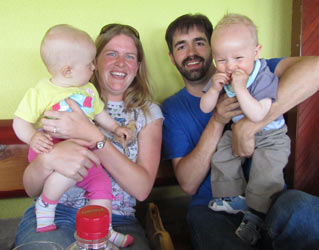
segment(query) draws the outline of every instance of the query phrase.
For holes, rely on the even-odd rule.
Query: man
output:
[[[170,59],[182,75],[186,87],[167,99],[161,106],[165,117],[163,131],[163,159],[171,159],[177,179],[183,190],[188,194],[193,195],[188,214],[188,220],[192,241],[195,249],[256,249],[237,238],[234,232],[241,222],[242,214],[231,215],[223,213],[216,213],[208,208],[208,204],[212,197],[209,172],[210,168],[210,161],[214,153],[225,126],[229,122],[231,117],[240,113],[237,109],[239,106],[235,98],[221,97],[212,117],[212,113],[205,114],[200,111],[200,99],[203,89],[215,71],[215,67],[212,63],[212,54],[209,41],[213,31],[212,26],[208,18],[202,15],[183,15],[170,24],[166,32],[166,39],[169,50]],[[319,87],[318,74],[319,76],[319,60],[315,57],[307,58],[292,58],[267,60],[268,65],[280,79],[277,102],[273,104],[270,111],[264,120],[259,123],[253,123],[244,118],[233,127],[233,151],[235,155],[248,156],[253,153],[254,145],[254,134],[271,121],[317,91]],[[282,228],[288,218],[276,217],[276,227],[274,231],[279,233],[266,238],[272,240],[263,242],[272,245],[276,249],[287,249],[278,246],[291,238],[292,248],[303,242],[297,239],[304,236],[300,234],[291,236],[287,233],[289,228]],[[291,203],[296,203],[300,200],[300,196],[290,195],[289,203],[285,202],[276,206],[276,213],[280,215],[280,210],[293,214]],[[273,229],[274,221],[271,210],[266,219],[267,229]],[[307,249],[311,249],[314,243],[311,239]],[[286,238],[280,238],[284,229]],[[308,235],[306,224],[304,235]],[[301,88],[305,82],[311,83]],[[279,201],[288,201],[280,197]],[[319,235],[314,235],[315,241]]]

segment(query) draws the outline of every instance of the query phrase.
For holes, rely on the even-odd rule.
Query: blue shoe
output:
[[[223,211],[224,212],[231,214],[236,214],[240,212],[244,212],[248,211],[248,208],[245,201],[245,197],[241,196],[236,196],[232,197],[227,197],[214,199],[210,201],[208,207],[214,211],[219,212]]]
[[[242,240],[246,243],[253,246],[257,243],[257,241],[261,238],[260,231],[261,228],[263,223],[262,219],[256,215],[250,212],[246,212],[242,221],[240,225],[235,232],[236,235]]]

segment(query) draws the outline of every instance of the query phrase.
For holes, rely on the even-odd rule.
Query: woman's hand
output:
[[[230,121],[232,117],[237,115],[242,114],[242,112],[239,108],[239,104],[236,98],[230,98],[225,94],[219,98],[219,99],[213,114],[216,121],[224,125],[225,125]]]
[[[98,165],[100,164],[99,159],[93,152],[72,140],[65,140],[54,145],[53,149],[48,153],[43,153],[38,155],[29,165],[26,169],[24,173],[23,180],[25,189],[29,196],[33,197],[39,195],[42,191],[45,181],[49,175],[55,171],[65,176],[73,179],[76,181],[80,181],[88,174],[88,169],[93,166],[93,162]]]
[[[69,139],[80,139],[89,142],[91,146],[94,146],[96,142],[103,138],[103,134],[99,130],[94,124],[92,124],[88,118],[81,109],[76,103],[76,102],[70,99],[65,100],[70,106],[73,112],[59,111],[47,111],[44,113],[45,117],[51,117],[49,118],[42,118],[41,121],[43,125],[43,129],[49,133],[53,136],[58,138]]]
[[[87,169],[92,168],[93,162],[98,165],[100,164],[99,158],[90,150],[85,147],[87,145],[80,145],[74,141],[80,142],[77,140],[66,140],[56,144],[50,154],[48,154],[45,160],[47,161],[46,166],[56,171],[65,176],[73,179],[77,181],[81,181],[87,174]]]

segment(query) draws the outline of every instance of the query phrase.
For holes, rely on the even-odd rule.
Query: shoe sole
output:
[[[212,206],[210,202],[208,206],[208,207],[214,211],[217,212],[225,212],[229,214],[245,213],[244,212],[243,210],[235,210],[230,207],[231,208],[227,208],[226,206],[221,207],[223,206],[217,206],[217,207],[213,205]]]

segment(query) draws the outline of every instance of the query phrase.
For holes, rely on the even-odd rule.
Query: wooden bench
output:
[[[0,120],[0,185],[0,198],[9,197],[13,197],[26,196],[23,185],[22,180],[24,170],[28,163],[27,160],[27,155],[28,147],[24,144],[16,137],[14,132],[12,128],[12,120]]]
[[[0,189],[0,198],[9,197],[25,196],[26,194],[23,187],[22,178],[25,167],[28,165],[27,156],[28,146],[19,140],[16,136],[12,128],[12,120],[0,120]],[[173,169],[170,162],[161,162],[157,175],[154,187],[159,187],[164,186],[173,185],[177,184]]]
[[[171,163],[169,162],[161,162],[157,175],[153,190],[149,198],[145,202],[137,203],[137,217],[145,224],[145,216],[149,202],[154,202],[159,208],[164,226],[170,234],[176,250],[181,249],[185,250],[190,249],[190,243],[185,230],[186,224],[186,214],[188,202],[190,197],[183,195],[176,197],[172,197],[168,195],[171,189],[178,190],[178,186]],[[16,136],[12,128],[12,120],[0,120],[0,198],[23,197],[27,196],[24,190],[22,178],[24,170],[28,164],[27,158],[28,146],[20,141]]]

